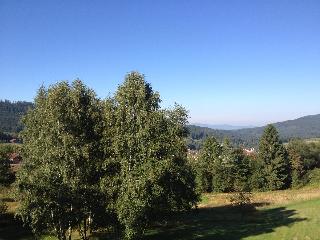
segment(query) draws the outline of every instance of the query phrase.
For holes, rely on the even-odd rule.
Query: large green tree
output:
[[[140,239],[148,224],[156,217],[175,211],[190,209],[196,202],[198,197],[195,191],[194,177],[190,168],[186,163],[186,147],[185,138],[187,134],[185,125],[187,116],[186,112],[182,107],[178,106],[171,110],[160,109],[160,98],[158,93],[153,91],[150,85],[145,81],[144,76],[136,72],[131,72],[126,77],[125,81],[118,89],[114,98],[105,100],[104,113],[104,124],[109,127],[104,130],[104,142],[105,152],[111,154],[106,158],[104,169],[108,173],[102,181],[102,185],[107,198],[113,199],[115,205],[108,205],[117,217],[118,223],[123,230],[125,239]]]
[[[178,104],[172,109],[160,109],[160,95],[152,89],[141,74],[132,71],[127,77],[114,96],[102,102],[97,99],[94,93],[79,81],[75,81],[70,85],[65,81],[52,86],[47,89],[43,87],[39,90],[33,109],[29,111],[24,120],[25,127],[21,135],[24,142],[22,153],[24,161],[17,180],[17,195],[20,202],[19,214],[24,222],[30,225],[35,233],[52,232],[60,239],[65,239],[68,232],[70,238],[72,230],[78,229],[83,239],[87,239],[87,229],[109,224],[122,233],[120,238],[133,239],[140,239],[149,223],[165,215],[189,209],[195,205],[198,199],[195,189],[194,175],[186,161],[187,112]]]
[[[196,173],[197,171],[196,177],[198,189],[201,192],[212,192],[213,190],[213,182],[217,181],[214,181],[214,177],[217,177],[216,173],[218,173],[214,170],[217,170],[221,164],[222,147],[217,140],[213,137],[208,137],[204,142],[202,149],[200,151],[200,155],[196,165]]]
[[[20,202],[19,214],[24,222],[30,225],[36,234],[44,232],[51,232],[60,239],[65,239],[68,230],[69,235],[72,229],[79,229],[82,239],[86,239],[87,227],[104,213],[105,200],[99,189],[99,185],[103,152],[101,151],[102,123],[102,115],[101,106],[93,91],[89,89],[80,81],[76,80],[70,85],[66,82],[61,82],[46,89],[41,87],[35,99],[34,109],[30,110],[23,120],[25,127],[22,133],[23,143],[23,163],[17,179],[17,195]]]
[[[300,140],[292,140],[288,143],[287,148],[287,149],[291,170],[291,175],[292,187],[299,187],[303,185],[304,183],[304,179],[306,172],[304,161],[303,157],[300,152]]]
[[[281,189],[288,187],[290,183],[290,168],[287,156],[286,150],[280,140],[279,135],[276,129],[273,125],[269,124],[265,129],[259,143],[259,158],[261,165],[264,177],[264,181],[263,188],[270,190],[274,190]]]
[[[243,149],[234,149],[227,138],[221,145],[214,137],[208,137],[205,141],[203,147],[200,152],[200,156],[194,167],[197,174],[197,183],[198,189],[202,192],[212,192],[210,191],[221,192],[248,191],[250,187],[249,181],[251,174],[251,169],[248,158],[243,153]]]
[[[213,190],[216,192],[230,192],[234,191],[234,185],[235,175],[234,175],[237,166],[235,165],[236,161],[237,160],[235,155],[234,154],[234,150],[230,143],[229,139],[225,138],[221,146],[222,151],[221,152],[220,156],[215,161],[213,167]]]

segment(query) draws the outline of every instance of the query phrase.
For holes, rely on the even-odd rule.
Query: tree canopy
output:
[[[268,125],[265,129],[259,143],[259,159],[261,163],[262,169],[264,172],[264,188],[269,190],[273,190],[282,189],[290,185],[290,171],[289,164],[286,151],[279,138],[279,135],[276,129],[273,125]]]
[[[146,83],[143,76],[135,71],[127,75],[123,85],[119,86],[114,98],[105,100],[104,122],[109,126],[104,136],[105,142],[111,142],[105,146],[106,152],[111,149],[111,160],[106,158],[105,165],[114,168],[113,176],[107,175],[103,185],[107,192],[113,188],[112,194],[115,198],[115,211],[118,217],[119,224],[123,226],[125,237],[129,239],[140,238],[146,226],[156,216],[173,211],[186,210],[195,205],[197,198],[193,174],[186,163],[186,148],[185,139],[187,132],[185,127],[187,115],[186,111],[178,104],[173,110],[164,110],[160,108],[160,98],[158,93],[153,91],[150,84]]]
[[[18,176],[17,183],[21,205],[19,213],[23,220],[31,226],[35,233],[39,234],[45,231],[53,232],[59,239],[65,239],[66,231],[77,226],[85,227],[88,218],[100,213],[104,203],[98,201],[103,199],[99,190],[99,182],[101,174],[102,153],[100,145],[102,126],[102,113],[100,104],[93,91],[84,86],[78,79],[70,85],[66,82],[61,82],[46,89],[41,87],[35,100],[35,108],[27,113],[24,119],[25,128],[21,134],[24,142],[22,151],[23,157],[23,164]]]
[[[52,232],[60,239],[64,239],[73,229],[77,229],[83,239],[87,239],[87,230],[102,226],[117,229],[123,239],[141,239],[146,228],[151,222],[174,212],[188,210],[197,204],[198,198],[195,188],[194,175],[186,160],[187,152],[185,138],[187,134],[186,124],[187,120],[187,111],[177,104],[173,109],[160,109],[160,93],[154,92],[150,84],[145,81],[144,76],[136,72],[131,72],[126,77],[124,83],[120,85],[114,96],[102,101],[97,98],[94,92],[78,80],[70,84],[61,82],[48,88],[41,87],[36,97],[34,109],[28,112],[24,120],[25,127],[21,135],[24,142],[22,151],[24,162],[18,176],[17,186],[19,199],[21,203],[19,213],[25,223],[30,224],[35,233]]]

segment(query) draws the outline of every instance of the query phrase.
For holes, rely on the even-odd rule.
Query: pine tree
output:
[[[273,125],[268,125],[265,129],[259,143],[259,159],[261,162],[262,170],[264,174],[265,180],[264,185],[263,183],[265,189],[272,190],[282,189],[289,186],[289,165],[286,151],[281,142],[278,133],[276,129]]]
[[[232,153],[232,157],[234,160],[234,169],[232,173],[234,181],[233,184],[233,191],[240,192],[250,192],[251,190],[251,186],[250,182],[252,174],[252,170],[248,156],[244,155],[243,150],[239,148],[240,149],[234,149]]]
[[[299,150],[298,148],[299,144],[299,140],[298,142],[294,140],[292,141],[290,141],[287,147],[289,162],[290,160],[291,172],[291,183],[292,187],[297,187],[302,186],[303,182],[303,178],[305,174],[304,164],[302,156],[299,154]]]

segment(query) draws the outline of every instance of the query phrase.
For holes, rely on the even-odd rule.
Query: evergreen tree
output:
[[[10,152],[11,154],[10,147],[9,148],[5,145],[0,145],[0,186],[2,185],[6,185],[10,183],[12,179],[12,174],[10,170],[10,165],[9,156]]]
[[[264,167],[264,163],[258,158],[252,158],[249,163],[252,173],[250,177],[250,189],[254,190],[255,191],[262,191],[267,189],[266,186],[266,181],[267,183],[265,176],[266,178],[264,171],[263,172]]]
[[[233,175],[234,182],[233,183],[233,191],[240,192],[250,192],[251,190],[251,184],[250,182],[252,174],[252,170],[249,157],[245,155],[244,156],[243,150],[239,148],[240,149],[234,149],[232,153],[232,157],[234,160],[234,170],[231,174]]]
[[[0,100],[0,141],[4,137],[6,137],[1,134],[1,130],[2,132],[11,133],[16,133],[22,130],[21,118],[28,110],[28,109],[33,107],[33,104],[29,102],[18,101],[16,102],[12,102],[8,100],[4,101]],[[6,135],[10,138],[8,139],[9,141],[12,137],[8,135]]]
[[[19,214],[24,222],[30,225],[35,233],[51,232],[59,239],[66,239],[66,232],[70,235],[73,228],[79,229],[82,239],[87,239],[87,227],[104,213],[105,200],[99,189],[99,181],[101,174],[102,152],[100,148],[100,142],[102,135],[102,115],[100,104],[93,91],[84,86],[81,81],[77,80],[70,85],[66,82],[61,82],[46,89],[41,87],[35,100],[35,108],[29,111],[24,120],[25,127],[22,133],[24,143],[22,152],[23,156],[23,163],[18,175],[17,182],[18,199],[20,203]]]
[[[297,148],[298,145],[295,140],[291,141],[290,141],[287,147],[288,155],[290,163],[291,169],[291,175],[292,187],[298,187],[303,185],[303,178],[305,174],[305,171],[303,159],[301,155],[299,153],[299,148]]]
[[[196,177],[199,192],[212,192],[213,190],[214,169],[215,169],[220,165],[220,161],[219,158],[221,157],[222,151],[222,147],[214,137],[208,137],[204,142],[203,146],[200,152],[200,155],[199,160],[197,164],[196,171],[197,172]]]
[[[273,190],[281,189],[285,188],[289,186],[289,165],[287,156],[286,151],[281,142],[278,133],[276,129],[273,125],[268,125],[265,129],[259,143],[259,159],[261,162],[262,170],[265,176],[265,181],[263,185],[264,189]]]

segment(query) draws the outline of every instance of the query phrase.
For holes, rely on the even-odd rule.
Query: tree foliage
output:
[[[281,142],[278,133],[276,129],[273,125],[268,125],[265,129],[259,143],[259,158],[264,176],[264,188],[269,190],[273,190],[282,189],[289,186],[290,182],[290,172],[288,160],[286,151]]]
[[[1,215],[5,214],[7,211],[8,207],[6,203],[1,199],[0,200],[0,218],[1,216]]]
[[[21,203],[19,214],[25,223],[29,223],[36,234],[47,230],[53,233],[60,239],[65,239],[67,229],[79,226],[86,227],[87,218],[94,218],[101,213],[103,206],[103,198],[99,191],[99,177],[101,173],[101,162],[102,153],[100,149],[102,113],[100,105],[93,91],[85,87],[78,79],[70,85],[64,81],[46,89],[41,87],[35,100],[35,108],[27,113],[24,119],[25,128],[22,133],[23,141],[23,164],[17,178],[18,196]],[[83,238],[86,239],[85,232]]]
[[[120,233],[119,237],[127,239],[141,239],[146,228],[151,222],[174,212],[187,210],[194,206],[198,200],[193,173],[186,160],[187,111],[177,104],[173,109],[160,109],[160,97],[145,80],[143,75],[133,72],[126,76],[124,83],[120,85],[115,95],[103,101],[97,99],[93,91],[84,86],[81,81],[75,81],[70,85],[65,81],[47,88],[41,87],[36,97],[34,109],[30,110],[24,119],[25,128],[22,132],[23,142],[23,164],[18,176],[17,186],[18,198],[21,203],[19,214],[25,223],[30,224],[35,233],[40,234],[44,232],[54,233],[61,240],[74,229],[79,230],[82,239],[88,239],[87,230],[102,226],[111,227]]]
[[[213,137],[210,137],[205,140],[203,147],[200,152],[199,162],[196,167],[197,175],[197,182],[199,190],[199,191],[204,192],[212,192],[213,190],[213,181],[214,176],[214,172],[217,167],[220,163],[220,159],[222,152],[222,147],[217,140]]]
[[[10,133],[16,133],[22,130],[22,128],[21,117],[27,112],[29,108],[32,108],[33,104],[29,102],[21,101],[13,102],[6,100],[4,101],[0,100],[0,131]],[[0,140],[1,138],[1,133],[0,135]]]
[[[229,138],[232,144],[233,145],[238,147],[242,146],[253,147],[257,147],[259,144],[259,140],[263,134],[264,130],[267,126],[261,127],[257,127],[240,129],[236,130],[226,130],[214,129],[206,127],[202,127],[193,125],[188,126],[190,133],[188,140],[188,144],[191,149],[200,149],[205,139],[210,136],[214,136],[218,141],[222,141],[225,138]],[[278,131],[281,141],[286,142],[294,138],[299,138],[303,139],[316,138],[320,137],[320,114],[315,115],[306,116],[293,120],[276,123],[274,125]]]
[[[288,155],[290,163],[291,171],[291,185],[294,187],[298,187],[302,185],[303,183],[302,179],[305,173],[302,159],[300,155],[298,153],[294,148],[289,147],[288,150]]]
[[[9,156],[11,152],[12,154],[13,148],[11,145],[5,144],[0,144],[0,185],[6,185],[10,184],[13,180],[14,178],[13,174],[10,169],[10,165]]]
[[[242,149],[233,148],[228,140],[226,140],[221,144],[213,137],[209,137],[204,143],[204,145],[200,152],[200,156],[195,167],[194,167],[197,174],[197,183],[199,191],[206,192],[222,192],[245,191],[250,191],[250,181],[251,169],[248,158],[243,153]]]
[[[314,141],[309,142],[298,139],[294,139],[289,142],[287,146],[288,155],[290,163],[291,168],[292,182],[292,187],[299,187],[305,185],[308,181],[308,177],[309,173],[311,173],[313,169],[320,167],[320,142]]]
[[[174,211],[190,209],[197,201],[194,179],[190,168],[186,163],[186,146],[184,138],[187,134],[185,126],[187,114],[183,108],[177,105],[173,110],[161,110],[159,94],[153,91],[150,85],[145,82],[143,75],[133,72],[128,74],[123,85],[119,86],[114,98],[105,101],[104,121],[109,127],[104,134],[105,152],[112,152],[111,156],[105,160],[106,169],[111,173],[102,181],[106,194],[112,198],[115,203],[113,207],[118,218],[119,224],[124,228],[124,238],[129,239],[136,239],[140,238],[148,224],[157,216]]]

